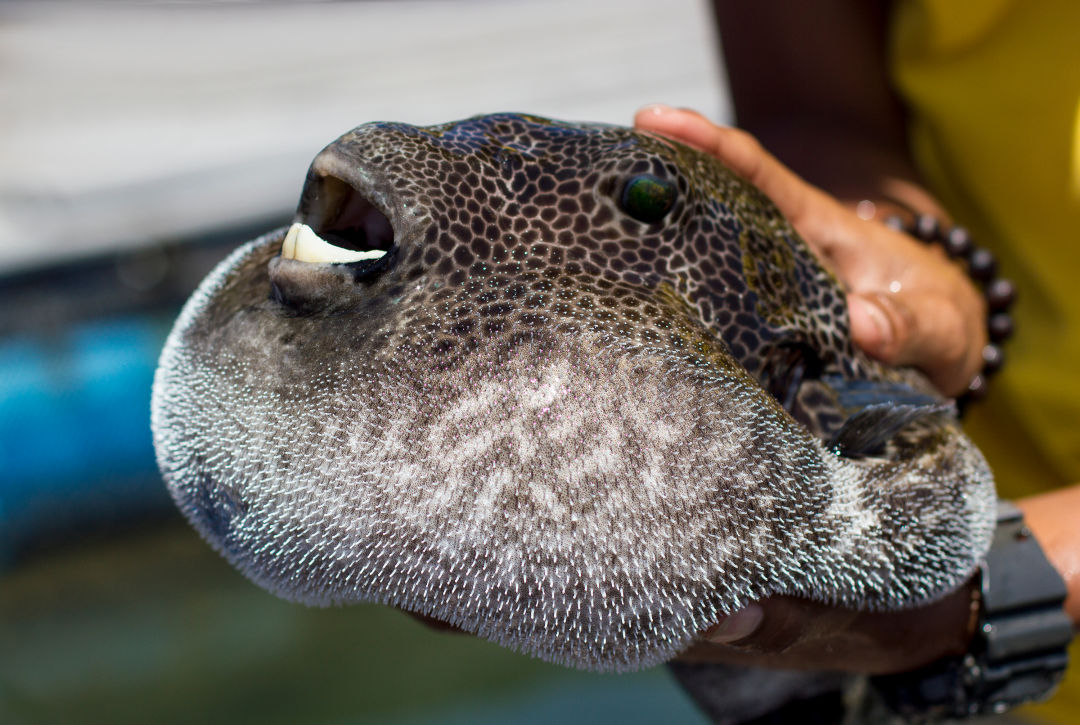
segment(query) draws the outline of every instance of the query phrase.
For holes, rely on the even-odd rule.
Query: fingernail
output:
[[[654,115],[664,115],[672,112],[676,109],[664,104],[655,103],[653,104],[649,104],[641,108],[640,112],[648,113]]]
[[[763,610],[758,604],[750,604],[727,616],[717,625],[706,632],[706,639],[712,643],[725,644],[738,641],[751,635],[757,630],[763,619]]]
[[[887,349],[895,338],[895,331],[890,317],[885,311],[881,300],[852,294],[849,298],[849,313],[852,329],[857,338],[866,338],[865,333],[860,334],[860,329],[864,331],[868,323],[875,330],[877,340],[862,340],[862,345],[871,349],[871,351],[879,353]]]

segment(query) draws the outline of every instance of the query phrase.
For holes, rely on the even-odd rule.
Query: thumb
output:
[[[851,333],[854,343],[874,357],[890,365],[920,365],[939,389],[950,395],[960,394],[981,366],[981,346],[971,344],[964,317],[956,306],[939,295],[922,292],[905,293],[870,292],[849,294],[848,299]]]
[[[764,612],[761,605],[752,603],[724,617],[719,622],[705,633],[705,638],[709,641],[716,644],[727,644],[745,640],[753,635],[761,626],[764,616]]]
[[[843,630],[856,615],[852,611],[828,606],[808,600],[779,596],[752,603],[722,618],[720,622],[705,633],[705,639],[710,643],[735,647],[744,652],[763,655],[781,654],[812,639],[822,631]]]

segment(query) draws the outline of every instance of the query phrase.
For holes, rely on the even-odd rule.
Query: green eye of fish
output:
[[[644,174],[633,177],[626,184],[621,195],[620,207],[632,217],[646,223],[654,223],[659,221],[669,213],[675,204],[676,192],[674,184],[651,175]]]

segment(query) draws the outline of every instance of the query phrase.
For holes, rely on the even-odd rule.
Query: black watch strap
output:
[[[1066,649],[1074,634],[1073,625],[1062,606],[1067,592],[1064,581],[1048,560],[1023,519],[1022,511],[1008,501],[999,501],[996,529],[992,546],[980,568],[981,609],[978,627],[967,655],[941,661],[913,672],[873,678],[874,685],[892,710],[914,722],[1002,713],[1013,706],[1047,698],[1061,680],[1068,661]]]

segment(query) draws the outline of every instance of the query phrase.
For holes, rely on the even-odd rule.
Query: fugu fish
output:
[[[315,605],[380,601],[552,662],[589,670],[624,671],[667,662],[695,642],[718,618],[760,598],[780,593],[870,610],[904,609],[934,600],[965,581],[990,544],[995,501],[992,477],[982,456],[960,430],[953,409],[918,372],[885,368],[852,347],[843,291],[768,199],[713,158],[669,140],[618,127],[500,113],[429,127],[370,122],[333,141],[311,163],[294,223],[240,247],[211,273],[186,304],[165,346],[153,386],[152,423],[159,466],[177,506],[211,545],[254,582],[287,599]]]

